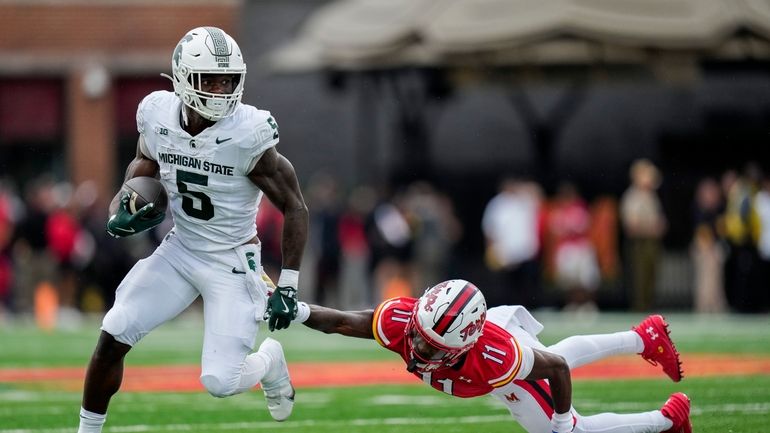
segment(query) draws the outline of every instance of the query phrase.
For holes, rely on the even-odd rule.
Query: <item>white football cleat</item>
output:
[[[258,350],[268,355],[271,359],[271,366],[260,383],[263,390],[269,411],[273,419],[280,422],[288,419],[292,412],[294,403],[295,391],[291,383],[287,365],[281,344],[277,341],[268,337],[263,341]]]

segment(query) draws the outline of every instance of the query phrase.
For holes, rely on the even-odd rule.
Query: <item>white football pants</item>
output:
[[[222,397],[249,390],[259,382],[269,365],[269,357],[259,353],[249,354],[253,350],[258,329],[267,305],[267,285],[261,280],[260,245],[248,244],[232,249],[214,253],[192,251],[184,247],[172,230],[153,254],[137,263],[125,277],[117,289],[115,304],[103,319],[102,330],[112,335],[117,341],[132,346],[156,327],[174,318],[183,311],[200,295],[203,299],[204,317],[204,335],[201,360],[201,382],[212,395]]]

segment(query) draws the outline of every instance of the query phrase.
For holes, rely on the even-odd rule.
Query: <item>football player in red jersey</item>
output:
[[[651,316],[629,331],[597,335],[572,336],[546,348],[535,336],[544,328],[523,306],[502,306],[487,310],[483,295],[477,287],[465,280],[450,280],[429,288],[420,299],[403,297],[386,300],[371,311],[342,311],[315,305],[301,306],[298,320],[311,328],[325,332],[375,340],[385,348],[398,353],[406,364],[406,369],[437,390],[454,396],[466,398],[491,394],[507,406],[511,414],[530,433],[601,432],[662,432],[691,433],[689,397],[682,393],[673,393],[660,410],[630,414],[605,413],[583,417],[572,407],[570,370],[574,368],[614,354],[637,353],[650,362],[661,365],[666,373],[675,381],[681,380],[682,374],[678,354],[669,337],[667,324],[661,316]]]

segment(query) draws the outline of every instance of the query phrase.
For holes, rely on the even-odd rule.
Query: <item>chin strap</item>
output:
[[[418,362],[415,358],[413,358],[409,360],[409,361],[406,368],[408,372],[412,373],[416,370]]]
[[[182,104],[181,115],[183,124],[185,126],[189,125],[189,121],[185,107],[185,104]],[[175,82],[173,78],[169,75],[165,73],[160,73],[159,75],[170,80],[172,83],[172,87],[175,83]],[[180,96],[181,99],[181,95],[177,95]]]
[[[181,110],[182,122],[183,120],[184,126],[188,126],[189,125],[189,121],[187,113],[186,105],[183,104]]]

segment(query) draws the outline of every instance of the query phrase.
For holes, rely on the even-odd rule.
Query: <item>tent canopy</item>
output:
[[[638,64],[662,54],[724,60],[770,59],[770,0],[548,0],[342,0],[326,4],[311,15],[295,38],[268,55],[271,69],[281,72],[297,72],[328,68],[347,70],[360,70],[414,65],[439,66],[470,64],[499,65],[564,65],[593,63],[616,64]]]

